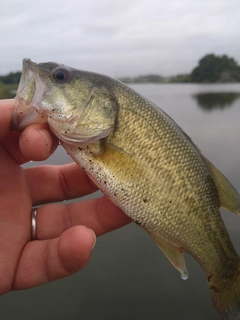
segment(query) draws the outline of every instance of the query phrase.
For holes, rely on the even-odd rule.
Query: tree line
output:
[[[0,99],[4,99],[13,98],[16,94],[17,87],[20,80],[21,74],[21,72],[12,72],[4,76],[0,76]]]
[[[213,54],[208,54],[200,60],[198,66],[193,69],[190,76],[192,82],[196,82],[200,83],[205,82],[211,83],[220,82],[240,82],[240,67],[237,63],[233,58],[229,58],[227,55],[217,56]]]
[[[218,83],[235,82],[240,82],[240,67],[234,59],[225,55],[219,56],[212,54],[208,54],[198,61],[198,65],[188,74],[181,74],[174,76],[165,78],[159,75],[148,75],[136,77],[130,77],[119,79],[124,82],[129,83],[153,82],[164,83],[187,83],[191,82],[198,83],[213,83],[220,82]]]
[[[21,74],[21,72],[12,72],[4,76],[0,76],[0,82],[2,82],[2,83],[7,85],[12,84],[18,84],[20,80]]]
[[[154,75],[152,74],[143,76],[135,77],[128,77],[120,79],[122,81],[126,83],[146,83],[150,82],[159,83],[186,83],[190,82],[201,83],[213,83],[240,82],[240,67],[234,59],[226,55],[218,56],[214,54],[208,54],[199,60],[198,65],[188,74],[182,74],[171,77],[165,78],[160,75]],[[21,76],[21,72],[12,72],[8,74],[0,77],[0,98],[10,98],[15,96],[16,90]]]

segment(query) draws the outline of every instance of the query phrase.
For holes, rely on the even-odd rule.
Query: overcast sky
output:
[[[76,68],[103,73],[115,77],[153,73],[166,76],[181,73],[190,72],[200,58],[208,53],[227,54],[240,63],[240,0],[234,0],[74,0],[0,0],[0,74],[5,74],[11,71],[21,70],[21,60],[26,57],[36,62],[43,62],[52,61],[62,63]]]

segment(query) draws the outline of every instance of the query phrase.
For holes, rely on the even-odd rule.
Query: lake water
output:
[[[192,257],[187,255],[186,260],[190,278],[184,282],[180,277],[179,273],[174,269],[145,232],[136,225],[133,224],[99,238],[90,263],[85,269],[73,276],[37,288],[16,292],[12,292],[0,298],[0,318],[11,320],[15,319],[54,320],[66,319],[97,320],[125,320],[166,319],[217,320],[219,317],[212,305],[210,296],[202,270]],[[192,139],[206,157],[227,176],[234,186],[240,191],[240,84],[214,85],[181,84],[143,84],[131,86],[138,92],[159,106],[175,120]],[[223,215],[236,249],[240,252],[240,218],[234,214],[223,211]],[[60,147],[47,163],[60,164],[65,163],[71,160]],[[38,163],[30,163],[31,167]],[[100,197],[100,192],[95,195]]]

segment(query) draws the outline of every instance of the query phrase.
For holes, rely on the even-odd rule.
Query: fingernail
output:
[[[89,228],[90,232],[91,230],[94,236],[94,241],[93,245],[91,249],[91,252],[93,250],[96,244],[96,236],[95,232],[91,229],[90,230]]]

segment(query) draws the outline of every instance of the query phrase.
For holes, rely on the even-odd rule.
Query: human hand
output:
[[[82,269],[89,261],[97,236],[123,226],[131,221],[128,217],[123,214],[112,202],[105,197],[71,204],[55,204],[50,202],[59,201],[79,197],[94,192],[97,188],[83,171],[75,163],[59,166],[40,166],[24,170],[20,165],[31,160],[43,160],[48,158],[56,149],[58,142],[46,125],[32,125],[26,128],[21,134],[11,131],[11,124],[14,106],[14,100],[1,100],[0,105],[0,295],[12,290],[29,288],[70,275]],[[31,241],[30,227],[31,221],[31,207],[41,204],[38,210],[37,219],[37,241]]]

